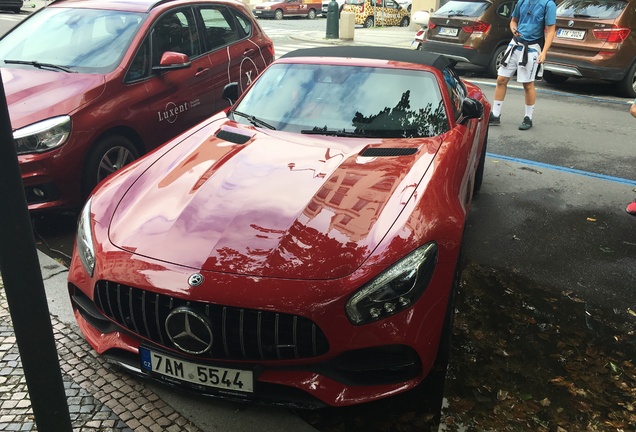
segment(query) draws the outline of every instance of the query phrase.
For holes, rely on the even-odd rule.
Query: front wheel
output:
[[[404,17],[400,23],[400,27],[408,27],[410,23],[410,19],[408,17]]]
[[[625,77],[618,84],[618,88],[621,94],[626,96],[632,98],[636,97],[636,63],[634,63],[627,73]]]
[[[374,19],[372,16],[368,16],[370,17],[367,17],[363,24],[364,28],[370,28],[374,26]]]
[[[275,12],[274,17],[277,20],[282,20],[283,18],[283,11],[281,9],[277,9]]]
[[[316,18],[316,11],[314,9],[310,9],[307,16],[308,18],[308,19],[312,20]]]
[[[110,175],[124,166],[130,163],[139,157],[139,152],[133,143],[127,138],[121,135],[109,135],[99,140],[90,151],[86,160],[83,177],[82,190],[85,197],[87,197],[97,184]]]

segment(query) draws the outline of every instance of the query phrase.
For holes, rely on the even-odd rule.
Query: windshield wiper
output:
[[[599,18],[594,16],[586,14],[573,14],[573,17],[578,18]]]
[[[314,127],[313,129],[305,130],[300,130],[301,134],[311,134],[331,136],[344,137],[364,137],[368,138],[372,136],[354,132],[348,132],[344,130],[346,129],[339,130],[323,128]]]
[[[454,17],[463,17],[468,16],[467,14],[460,12],[456,13],[450,13],[446,16],[449,18]]]
[[[245,113],[238,111],[235,110],[231,113],[245,118],[251,123],[255,126],[262,126],[268,128],[272,130],[276,130],[276,128],[268,123],[252,115],[249,115]]]
[[[69,73],[78,73],[69,68],[64,66],[47,63],[42,63],[35,61],[10,60],[9,60],[4,60],[4,64],[17,64],[30,65],[40,69],[45,68],[60,70]]]

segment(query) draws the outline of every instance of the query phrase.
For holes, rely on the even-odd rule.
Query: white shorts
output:
[[[538,58],[541,47],[537,44],[533,44],[528,47],[528,58],[525,66],[519,65],[519,63],[522,59],[523,49],[515,49],[508,59],[507,66],[500,65],[498,71],[498,75],[510,78],[516,73],[517,75],[517,82],[522,83],[534,82],[538,66]]]

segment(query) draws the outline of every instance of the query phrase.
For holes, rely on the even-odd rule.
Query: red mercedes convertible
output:
[[[459,277],[458,264],[466,218],[483,177],[490,105],[478,86],[460,81],[446,57],[406,49],[338,46],[294,51],[271,64],[242,95],[233,83],[223,91],[233,106],[201,123],[106,179],[95,191],[81,214],[68,284],[77,322],[89,343],[100,354],[134,372],[202,394],[242,400],[298,406],[343,406],[375,400],[414,388],[447,356],[453,316],[453,300]]]

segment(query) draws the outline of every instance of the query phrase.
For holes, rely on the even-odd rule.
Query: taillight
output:
[[[476,21],[475,23],[469,26],[465,26],[461,29],[466,33],[470,34],[475,33],[484,33],[488,32],[491,26],[489,23],[482,22],[480,21]]]
[[[428,28],[431,29],[433,29],[438,26],[433,22],[429,20],[428,24]]]
[[[621,43],[625,41],[630,33],[630,28],[616,28],[598,29],[594,29],[593,32],[594,36],[598,39],[603,40],[609,43]]]
[[[416,38],[421,37],[423,37],[424,31],[425,30],[419,30],[416,34],[415,38],[416,36]]]

